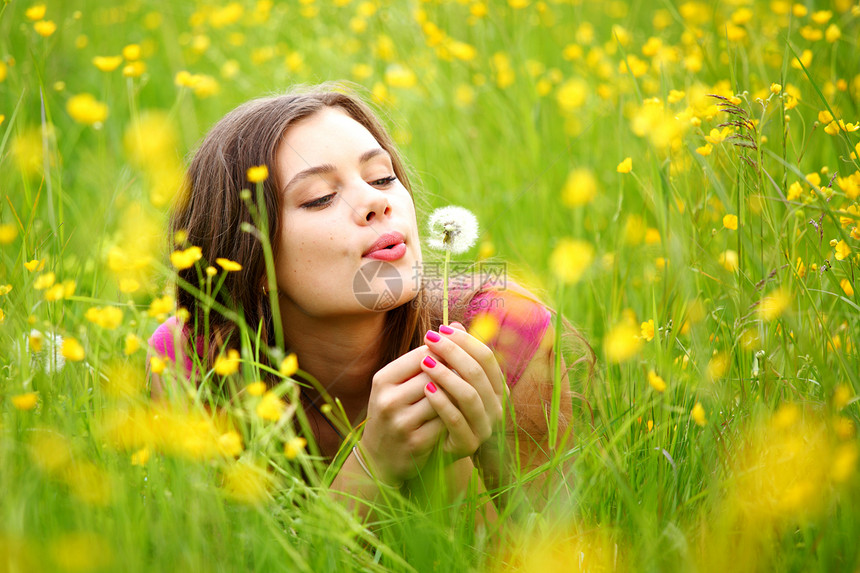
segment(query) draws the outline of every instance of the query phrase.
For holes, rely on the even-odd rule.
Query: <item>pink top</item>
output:
[[[509,281],[505,288],[489,287],[479,290],[473,297],[466,307],[464,321],[467,329],[476,317],[486,314],[493,319],[489,322],[496,327],[489,330],[495,332],[486,343],[495,353],[507,380],[508,386],[512,387],[519,380],[541,343],[551,321],[551,313],[526,290]],[[183,352],[186,336],[175,317],[171,317],[159,326],[148,341],[153,354],[169,359],[173,364],[182,364],[184,376],[190,376],[193,369],[192,359]],[[451,304],[455,304],[463,290],[452,286],[450,293]]]

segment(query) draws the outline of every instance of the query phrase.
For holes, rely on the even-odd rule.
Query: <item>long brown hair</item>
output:
[[[273,345],[276,339],[272,311],[267,297],[262,292],[266,268],[263,244],[253,234],[241,231],[243,223],[253,223],[252,215],[241,192],[251,186],[247,179],[247,169],[262,165],[268,166],[270,175],[263,183],[263,202],[257,208],[264,211],[270,238],[278,237],[281,230],[280,222],[282,177],[277,168],[276,154],[288,129],[297,122],[327,108],[338,108],[366,128],[390,155],[396,176],[412,195],[409,173],[392,139],[373,110],[342,84],[325,84],[308,88],[296,88],[289,93],[251,100],[239,106],[215,124],[200,144],[187,171],[185,188],[173,210],[171,229],[173,237],[178,232],[186,234],[186,244],[200,247],[203,260],[212,265],[219,256],[241,264],[241,271],[228,273],[215,300],[228,309],[240,311],[253,338],[258,330],[262,344]],[[238,323],[223,313],[209,312],[199,302],[197,294],[182,286],[183,282],[195,286],[200,282],[199,269],[192,267],[178,272],[177,297],[178,307],[187,309],[196,335],[207,333],[206,342],[208,349],[201,357],[211,365],[218,354],[228,348],[239,348]],[[388,312],[380,366],[421,344],[423,333],[432,325],[426,297],[419,295],[415,300]],[[277,258],[280,242],[271,240],[273,255]]]

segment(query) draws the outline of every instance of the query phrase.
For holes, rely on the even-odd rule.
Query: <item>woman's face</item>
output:
[[[281,304],[312,317],[346,316],[393,308],[411,300],[419,292],[416,274],[421,258],[414,204],[408,191],[396,178],[390,157],[367,129],[338,108],[325,108],[290,127],[277,153],[282,197],[281,228],[275,265]]]

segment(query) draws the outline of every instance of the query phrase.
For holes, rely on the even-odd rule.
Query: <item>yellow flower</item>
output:
[[[132,333],[128,333],[125,337],[124,342],[124,349],[123,351],[126,356],[128,356],[136,352],[141,346],[142,342],[139,337]]]
[[[696,152],[700,155],[704,157],[708,156],[712,153],[713,147],[711,144],[706,144],[706,145],[699,147],[696,148]]]
[[[766,321],[771,321],[779,317],[791,303],[791,295],[785,290],[781,288],[772,292],[762,300],[758,306],[757,313],[760,319]]]
[[[701,404],[702,403],[697,402],[694,406],[691,412],[691,416],[694,422],[698,425],[703,427],[707,424],[706,420],[705,411]]]
[[[62,356],[71,361],[82,361],[85,357],[85,351],[82,345],[74,338],[69,337],[64,339],[61,352]]]
[[[392,87],[407,89],[414,87],[417,83],[417,78],[414,72],[410,69],[404,66],[397,64],[391,64],[386,70],[384,79],[387,84]]]
[[[777,83],[772,83],[770,87],[770,92],[775,95],[780,93],[782,90],[782,85],[781,85]]]
[[[153,300],[147,312],[148,316],[157,318],[163,321],[167,314],[171,312],[175,301],[172,296],[168,295],[164,296]]]
[[[469,325],[468,330],[469,334],[485,343],[490,343],[498,332],[499,328],[499,321],[490,312],[482,312],[475,316]]]
[[[143,447],[137,451],[132,454],[131,459],[131,464],[134,466],[142,466],[146,464],[151,456],[151,450],[147,447]]]
[[[737,230],[738,226],[738,217],[732,214],[728,214],[723,217],[723,225],[726,229],[733,230]]]
[[[223,455],[229,457],[236,457],[244,450],[243,445],[242,438],[236,431],[229,431],[218,437],[218,448]]]
[[[598,183],[592,171],[585,168],[578,168],[570,172],[562,190],[562,200],[565,205],[572,207],[576,207],[584,205],[590,202],[596,196],[598,188]]]
[[[42,20],[46,14],[46,4],[36,4],[26,9],[25,14],[26,18],[32,21]]]
[[[133,78],[140,77],[146,70],[146,66],[145,62],[141,61],[133,61],[124,66],[122,72],[123,76]]]
[[[256,505],[268,499],[268,491],[271,484],[271,479],[263,469],[244,461],[239,461],[227,468],[224,473],[223,489],[227,496],[237,502],[252,505]]]
[[[139,44],[130,44],[125,46],[122,50],[122,56],[128,61],[134,61],[140,59],[141,55],[141,48]]]
[[[651,369],[648,373],[648,380],[649,384],[655,391],[659,393],[663,393],[666,389],[667,385],[663,378],[656,374],[655,370]]]
[[[0,285],[0,296],[3,296],[7,294],[12,291],[13,287],[9,284],[5,284],[7,285]]]
[[[626,174],[631,172],[633,167],[632,164],[632,158],[627,156],[622,162],[617,165],[616,171],[619,173]]]
[[[165,370],[167,365],[167,361],[163,358],[158,356],[151,356],[150,359],[150,371],[154,374],[161,374]]]
[[[852,285],[849,279],[844,278],[840,281],[840,285],[842,289],[848,297],[852,297],[854,294],[854,290]]]
[[[247,171],[246,175],[248,180],[253,183],[259,183],[263,182],[268,179],[269,173],[267,165],[261,165],[257,166],[250,167]]]
[[[286,405],[284,401],[280,399],[277,395],[270,391],[265,393],[260,401],[257,405],[255,410],[257,415],[264,420],[274,421],[278,421],[286,410]]]
[[[835,247],[835,256],[836,260],[843,260],[850,256],[851,250],[850,246],[843,240],[840,240]]]
[[[729,367],[729,355],[725,352],[718,352],[710,359],[706,369],[706,375],[709,380],[713,381],[722,378],[726,373]]]
[[[43,290],[53,285],[55,281],[55,273],[49,271],[49,272],[39,275],[34,282],[33,288],[37,290]]]
[[[624,322],[609,330],[604,339],[604,351],[608,360],[612,362],[623,362],[633,357],[639,350],[642,344],[642,340],[640,336],[640,330],[636,328],[635,323]]]
[[[18,229],[16,225],[12,224],[2,224],[0,227],[0,244],[9,244],[14,241],[18,233]]]
[[[224,355],[219,355],[216,359],[213,369],[216,373],[222,376],[227,376],[235,373],[239,370],[240,356],[238,351],[234,349],[230,349],[225,357]]]
[[[296,458],[304,449],[307,444],[307,439],[300,437],[294,437],[285,444],[285,455],[287,459],[292,460]]]
[[[291,353],[286,357],[285,357],[281,363],[279,370],[281,374],[285,377],[292,377],[297,372],[298,368],[298,362],[297,357],[295,353]]]
[[[216,258],[216,263],[220,266],[226,271],[239,271],[242,269],[242,265],[229,259],[223,258]]]
[[[649,342],[654,339],[655,333],[655,328],[654,319],[649,320],[641,323],[641,337]]]
[[[588,94],[588,85],[586,81],[580,78],[574,78],[567,81],[559,87],[556,96],[559,105],[564,112],[572,112],[582,107],[586,102]]]
[[[120,292],[125,293],[131,293],[135,292],[140,289],[140,284],[137,280],[129,278],[123,278],[119,280],[119,288]]]
[[[676,103],[684,99],[686,95],[684,91],[672,89],[669,93],[667,97],[668,103]]]
[[[205,271],[206,275],[210,277],[215,276],[218,272],[218,270],[214,267],[210,265],[206,267]]]
[[[100,71],[107,72],[115,71],[122,62],[122,56],[97,56],[93,58],[92,62]]]
[[[108,307],[92,307],[87,310],[84,317],[89,321],[107,330],[114,330],[122,323],[123,313],[121,309],[117,307],[112,306]]]
[[[202,258],[202,251],[200,247],[196,246],[192,246],[186,249],[174,251],[170,256],[170,259],[173,266],[179,270],[187,269],[194,265],[196,262]]]
[[[257,381],[249,384],[246,387],[246,391],[252,396],[262,396],[266,390],[266,386],[265,382],[261,381]]]
[[[38,401],[38,394],[34,392],[29,392],[12,396],[11,400],[13,405],[16,409],[24,411],[31,410],[35,407]]]
[[[35,22],[33,26],[36,32],[43,37],[48,37],[52,35],[56,30],[56,24],[52,21],[46,20]]]
[[[86,93],[82,93],[74,96],[68,100],[66,107],[68,113],[77,122],[87,125],[91,125],[103,122],[108,117],[108,109],[107,105],[98,101],[90,94]]]
[[[44,268],[46,260],[44,259],[40,260],[34,259],[24,263],[25,268],[29,271],[32,272],[36,271],[40,271]]]
[[[594,248],[589,242],[565,238],[560,240],[550,256],[549,265],[553,273],[564,283],[571,284],[579,282],[582,276],[591,265],[594,258]]]

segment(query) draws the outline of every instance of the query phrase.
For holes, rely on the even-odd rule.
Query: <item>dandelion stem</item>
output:
[[[443,268],[443,317],[442,324],[447,326],[448,322],[449,301],[448,280],[449,266],[451,253],[449,249],[445,249],[445,258]],[[447,234],[446,236],[446,243],[447,241]]]

